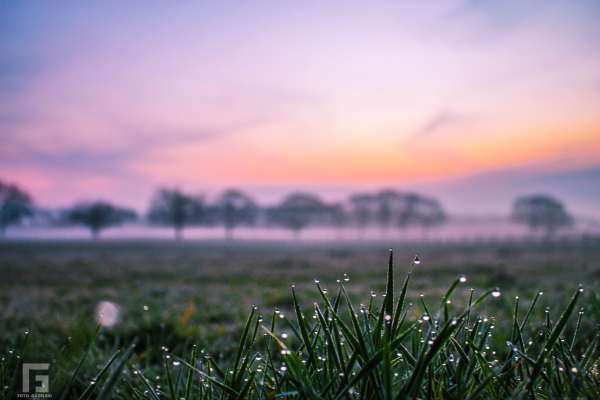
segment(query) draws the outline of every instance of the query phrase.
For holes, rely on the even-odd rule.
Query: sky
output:
[[[588,212],[594,211],[589,185],[600,180],[600,1],[540,1],[444,0],[432,2],[274,1],[165,2],[77,1],[15,1],[0,2],[0,179],[22,184],[41,205],[64,206],[79,200],[103,198],[143,210],[154,189],[164,185],[211,193],[235,185],[266,197],[293,188],[309,188],[330,193],[383,186],[424,188],[443,197],[469,190],[481,211],[501,210],[501,205],[484,196],[493,187],[511,196],[532,187],[519,176],[586,176],[563,191]],[[469,185],[472,176],[484,176],[475,187]],[[456,208],[473,208],[455,197]]]

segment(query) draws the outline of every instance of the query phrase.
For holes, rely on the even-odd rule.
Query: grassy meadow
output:
[[[388,243],[348,244],[327,243],[115,241],[0,242],[0,344],[4,396],[9,396],[19,360],[51,363],[51,391],[68,391],[64,398],[92,398],[104,396],[130,398],[211,398],[220,396],[268,398],[306,397],[347,398],[403,398],[398,396],[440,398],[490,396],[505,397],[534,375],[554,386],[569,388],[561,379],[578,379],[549,375],[544,359],[522,353],[537,340],[550,341],[574,292],[579,298],[555,338],[557,345],[568,342],[568,354],[552,360],[575,372],[578,356],[597,357],[593,339],[600,316],[600,242],[481,244],[395,245],[392,294],[388,266]],[[507,371],[491,374],[472,352],[467,358],[470,331],[486,337],[491,323],[496,333],[484,345],[500,360],[489,368],[498,368],[504,357],[520,367],[506,367],[513,377],[504,390],[494,394],[493,383]],[[118,319],[114,326],[97,329],[95,310],[100,301],[110,301],[118,307]],[[584,397],[598,389],[597,367],[594,359],[585,364],[590,376],[571,382],[587,391],[564,393]],[[448,363],[438,358],[450,355],[473,362],[444,373]],[[487,292],[487,298],[467,321],[462,313],[472,301]],[[452,338],[427,360],[426,343],[434,347],[444,331]],[[368,315],[355,325],[351,313],[341,314],[349,304]],[[353,342],[362,334],[375,339],[364,348]],[[402,305],[402,288],[407,272],[413,268]],[[312,326],[305,326],[297,316],[301,309]],[[312,358],[318,346],[323,346],[323,360]],[[515,332],[515,306],[518,320],[528,322]],[[352,386],[344,372],[362,378]],[[410,327],[410,336],[400,337],[402,327]],[[313,302],[319,302],[323,316],[313,310]],[[290,289],[293,283],[297,298],[297,310]],[[328,349],[338,343],[351,349]],[[96,390],[89,384],[104,379]],[[387,304],[386,298],[394,298],[394,305]],[[422,262],[412,263],[416,253]],[[522,393],[536,389],[521,387]],[[286,354],[294,359],[283,363]],[[580,283],[586,291],[577,292]]]

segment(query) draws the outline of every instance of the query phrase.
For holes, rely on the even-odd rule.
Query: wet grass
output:
[[[19,362],[51,362],[51,391],[66,398],[196,398],[235,397],[270,398],[278,397],[327,398],[506,398],[518,395],[545,398],[598,396],[598,378],[596,325],[600,319],[600,300],[597,295],[600,248],[594,244],[568,243],[549,245],[532,244],[419,246],[398,248],[392,276],[385,265],[385,244],[346,246],[320,245],[138,242],[120,243],[59,242],[55,243],[0,243],[0,302],[3,312],[0,330],[4,358],[0,369],[4,397],[16,389]],[[101,299],[119,305],[120,321],[95,333],[94,308]],[[422,263],[415,267],[412,263],[415,251],[421,255]],[[498,286],[502,295],[494,298],[489,293]],[[290,283],[295,283],[295,299],[290,292]],[[580,282],[585,284],[585,292],[577,291]],[[407,272],[414,267],[406,288]],[[464,274],[468,282],[456,280]]]

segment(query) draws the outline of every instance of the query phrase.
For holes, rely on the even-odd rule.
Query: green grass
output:
[[[347,269],[337,264],[326,270],[314,271],[310,258],[297,256],[293,248],[273,258],[285,268],[284,258],[299,266],[288,274],[288,296],[281,295],[275,278],[263,288],[277,297],[260,303],[279,303],[279,310],[271,306],[249,307],[244,324],[221,325],[223,320],[237,319],[237,314],[222,311],[244,298],[243,288],[259,294],[252,276],[262,277],[260,268],[245,276],[245,283],[214,269],[210,285],[219,285],[225,278],[236,290],[226,290],[218,299],[226,302],[215,322],[202,329],[202,323],[184,323],[181,312],[171,313],[172,307],[161,311],[161,296],[174,296],[167,291],[157,292],[148,312],[130,312],[118,328],[95,330],[89,322],[64,330],[74,334],[64,341],[12,331],[0,367],[1,387],[7,399],[19,388],[19,363],[41,353],[52,363],[50,384],[55,398],[192,399],[278,398],[379,399],[426,398],[454,399],[499,398],[600,398],[599,337],[595,334],[600,301],[588,274],[595,274],[584,259],[584,268],[570,270],[570,280],[561,275],[561,287],[552,275],[559,268],[543,257],[548,276],[531,276],[522,272],[534,267],[524,263],[504,272],[504,279],[496,279],[492,268],[483,262],[482,249],[461,249],[472,257],[461,267],[428,266],[428,261],[450,254],[436,248],[422,254],[423,264],[413,267],[407,261],[395,266],[391,259],[387,268]],[[338,250],[336,264],[352,263],[353,250]],[[162,282],[166,279],[179,279],[149,266],[150,273]],[[254,260],[256,249],[240,249],[227,255],[234,260],[249,252]],[[509,249],[527,260],[540,249]],[[318,260],[325,253],[331,264],[332,254],[321,248],[312,248],[310,255]],[[307,271],[314,276],[327,276],[310,287]],[[542,296],[533,282],[551,284]],[[596,250],[566,249],[567,256],[576,261],[575,252]],[[591,284],[584,291],[573,277]],[[367,250],[377,258],[383,264],[380,250]],[[355,262],[369,260],[363,249]],[[102,249],[95,248],[94,260],[102,259]],[[195,304],[207,301],[200,298],[184,307],[190,309]],[[187,254],[194,258],[195,249],[187,249]],[[214,335],[220,325],[226,332]],[[341,271],[352,270],[349,278]],[[150,303],[151,295],[140,301]],[[26,283],[34,277],[21,277]],[[215,252],[214,246],[202,250]],[[408,258],[400,251],[400,260]]]

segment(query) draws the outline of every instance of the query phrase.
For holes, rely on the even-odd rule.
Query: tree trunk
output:
[[[177,242],[182,241],[183,236],[182,232],[182,228],[180,227],[175,227],[174,231],[174,235],[175,239]]]

